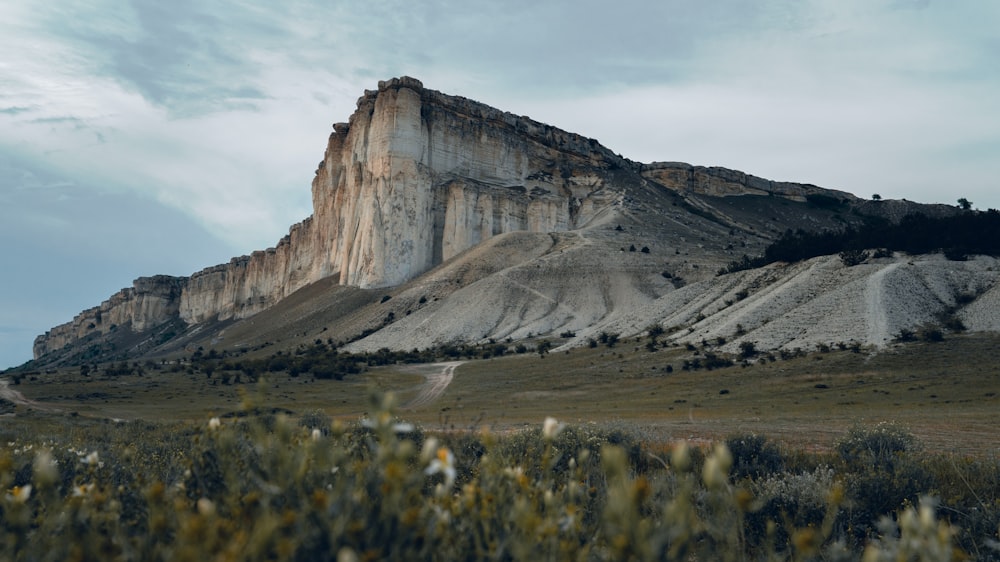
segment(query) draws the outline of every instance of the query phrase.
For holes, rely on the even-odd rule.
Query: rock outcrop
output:
[[[81,312],[71,322],[58,326],[36,338],[33,351],[36,358],[49,352],[94,336],[106,334],[122,327],[127,327],[135,331],[143,331],[162,324],[178,316],[183,292],[188,278],[160,275],[151,277],[142,277],[135,280],[132,288],[124,288],[99,305]]]
[[[641,172],[643,176],[671,189],[681,192],[713,196],[756,195],[770,195],[798,201],[805,201],[808,195],[822,195],[852,202],[859,200],[856,196],[846,192],[822,188],[809,184],[772,181],[728,168],[695,166],[679,162],[656,162],[641,165]]]
[[[114,323],[140,330],[165,321],[173,313],[189,324],[215,319],[245,318],[263,310],[307,284],[335,274],[341,283],[364,287],[394,286],[497,234],[524,230],[538,232],[560,231],[578,227],[616,200],[616,195],[606,190],[614,170],[634,165],[587,138],[471,101],[423,88],[418,80],[405,77],[379,83],[378,90],[365,91],[348,123],[336,124],[312,185],[314,215],[293,227],[275,247],[197,272],[188,279],[178,280],[179,296],[162,309],[147,306],[137,287],[146,281],[136,280],[136,288],[122,291],[100,307],[83,312],[72,322],[56,327],[35,340],[35,357],[87,336],[87,326],[106,316],[105,305],[122,312]]]
[[[340,283],[364,287],[394,286],[495,235],[515,231],[551,232],[581,227],[600,206],[609,205],[615,197],[603,191],[611,183],[609,172],[629,164],[595,141],[462,98],[424,89],[419,81],[406,77],[379,83],[379,90],[365,93],[349,123],[337,124],[313,184],[315,242],[319,257],[314,276],[339,275]]]

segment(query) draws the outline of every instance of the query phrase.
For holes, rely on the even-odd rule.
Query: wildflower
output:
[[[453,484],[457,474],[454,465],[454,457],[451,451],[445,447],[440,447],[437,451],[436,456],[425,470],[425,475],[432,475],[440,473],[444,475],[446,486],[450,488]]]
[[[546,440],[552,440],[564,429],[565,425],[560,423],[553,417],[548,417],[544,420],[542,434]]]
[[[83,462],[90,466],[96,466],[99,462],[99,456],[97,451],[93,451],[85,456],[83,459]]]
[[[314,428],[311,433],[311,439],[314,441],[318,441],[321,437],[322,433],[321,432],[318,428]]]
[[[36,456],[34,462],[34,478],[36,483],[43,486],[55,483],[59,477],[59,473],[56,467],[57,463],[49,451],[42,449]]]
[[[31,484],[23,486],[16,486],[10,490],[10,492],[7,497],[9,501],[21,504],[25,503],[30,497],[32,489]]]
[[[673,449],[671,456],[671,464],[678,472],[687,472],[691,467],[691,459],[689,447],[685,441],[680,441]]]
[[[728,449],[725,445],[720,444],[715,447],[712,455],[705,459],[702,477],[705,484],[710,488],[721,487],[728,483],[728,474],[732,464],[732,456]]]
[[[357,562],[358,558],[357,554],[349,547],[343,547],[338,551],[337,556],[337,562]]]
[[[93,490],[95,486],[92,482],[88,484],[84,484],[78,485],[73,486],[72,493],[72,497],[85,497]]]
[[[197,502],[197,509],[200,515],[208,517],[215,514],[216,509],[215,505],[212,501],[207,498],[201,497]]]
[[[221,424],[220,418],[216,417],[212,417],[209,421],[208,426],[210,430],[216,430],[220,428]]]
[[[439,441],[434,437],[430,437],[424,441],[421,452],[420,457],[423,462],[428,462],[436,456],[439,445]]]

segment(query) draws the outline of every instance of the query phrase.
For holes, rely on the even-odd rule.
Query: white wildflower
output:
[[[542,431],[543,437],[547,440],[552,440],[564,429],[565,425],[560,423],[553,417],[547,417],[544,421]]]
[[[93,451],[84,457],[83,462],[90,466],[96,466],[99,462],[99,456],[97,451]]]
[[[436,457],[433,459],[425,470],[425,475],[432,475],[440,473],[444,475],[446,487],[450,488],[454,483],[457,473],[454,464],[454,457],[451,451],[445,447],[441,447],[437,450]]]
[[[208,426],[210,430],[215,430],[219,429],[221,425],[221,421],[219,417],[213,417],[208,421]]]
[[[380,413],[377,421],[374,421],[369,418],[363,418],[360,423],[362,427],[369,429],[377,429],[381,427],[389,426],[394,433],[408,433],[414,431],[414,425],[410,423],[401,422],[390,424],[391,418],[387,412]]]
[[[413,424],[403,422],[405,423],[397,423],[392,426],[393,431],[396,433],[408,433],[413,432],[415,428]]]
[[[30,484],[23,486],[16,486],[11,489],[7,497],[8,501],[12,501],[15,503],[23,504],[29,499],[32,491],[32,487]]]
[[[43,486],[55,483],[59,476],[59,472],[56,467],[57,463],[49,451],[43,449],[37,453],[34,462],[34,475],[35,483]]]
[[[338,551],[337,556],[337,562],[357,562],[358,558],[357,554],[349,547],[343,547]]]
[[[75,485],[72,490],[72,497],[85,497],[91,493],[95,486],[92,482],[87,484]]]
[[[430,460],[436,456],[439,445],[438,439],[434,437],[430,437],[424,441],[420,456],[421,461],[425,462],[430,462]]]
[[[197,502],[197,509],[200,515],[208,517],[215,514],[216,510],[215,504],[207,498],[201,497]]]
[[[322,434],[321,430],[317,428],[314,428],[311,433],[311,438],[313,441],[317,441],[321,438]]]

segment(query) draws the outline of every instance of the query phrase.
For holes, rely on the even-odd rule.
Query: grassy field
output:
[[[452,381],[437,400],[412,409],[405,406],[422,390],[426,375],[438,369],[428,365],[397,365],[375,368],[339,381],[269,372],[263,384],[224,384],[218,372],[210,378],[196,370],[146,369],[144,375],[108,376],[97,370],[84,377],[75,369],[26,376],[13,388],[61,413],[103,418],[161,420],[203,419],[238,411],[248,394],[267,406],[301,414],[318,410],[335,417],[356,418],[364,414],[371,390],[395,392],[402,406],[401,415],[428,428],[463,429],[487,425],[501,430],[537,424],[548,415],[571,423],[628,424],[657,439],[715,439],[736,433],[755,432],[796,447],[825,449],[852,426],[889,420],[903,424],[931,448],[962,453],[997,453],[1000,449],[1000,364],[991,357],[1000,344],[997,336],[965,335],[937,343],[912,343],[877,352],[832,351],[719,369],[690,371],[682,369],[684,362],[710,351],[671,348],[648,352],[640,341],[540,355],[532,353],[468,361],[459,366]]]
[[[796,445],[826,447],[854,424],[893,420],[907,426],[928,445],[945,450],[979,452],[1000,450],[1000,437],[995,429],[1000,421],[1000,365],[989,359],[998,342],[993,338],[965,337],[942,344],[913,344],[877,355],[839,351],[744,367],[738,366],[714,370],[684,371],[679,368],[688,353],[677,350],[651,353],[628,346],[573,351],[569,355],[523,356],[469,363],[459,367],[456,378],[432,412],[414,412],[415,418],[428,422],[442,419],[459,427],[481,419],[501,426],[531,423],[550,415],[575,423],[621,420],[652,428],[658,434],[684,438],[715,438],[738,432],[755,432]],[[666,365],[673,365],[673,373],[665,373]]]
[[[907,560],[1000,559],[999,536],[998,365],[989,359],[1000,339],[965,335],[940,343],[914,343],[877,353],[847,350],[758,359],[751,365],[692,371],[682,367],[712,354],[711,348],[647,350],[642,340],[539,356],[532,353],[466,361],[453,370],[437,364],[394,364],[336,380],[315,380],[310,374],[268,373],[258,384],[235,380],[253,357],[225,358],[230,367],[202,371],[206,363],[63,369],[57,372],[8,373],[0,385],[0,559],[202,560],[207,559],[288,560],[398,559],[793,560]],[[398,409],[370,399],[392,390]],[[393,414],[416,423],[400,425]]]

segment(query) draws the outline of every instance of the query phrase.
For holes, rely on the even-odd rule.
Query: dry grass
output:
[[[797,447],[826,449],[855,424],[889,420],[903,424],[930,447],[945,451],[994,454],[1000,451],[1000,439],[995,430],[1000,421],[1000,365],[990,359],[1000,340],[997,336],[967,335],[936,344],[912,343],[874,355],[839,351],[709,371],[682,371],[681,365],[692,353],[677,347],[648,353],[638,341],[621,342],[614,348],[578,349],[568,353],[516,355],[468,362],[458,367],[454,380],[437,401],[401,414],[430,428],[460,429],[489,425],[499,430],[537,424],[548,415],[573,423],[629,423],[663,439],[713,439],[740,432],[756,432]],[[370,388],[396,391],[403,405],[418,393],[424,376],[410,366],[377,368],[341,381],[317,381],[308,376],[268,375],[266,385],[224,385],[199,373],[147,371],[146,375],[109,378],[97,373],[83,378],[74,370],[26,379],[17,388],[27,396],[85,416],[153,420],[201,419],[239,410],[244,393],[264,392],[267,405],[300,413],[321,410],[332,416],[357,417],[365,411]]]
[[[650,353],[630,341],[611,350],[603,347],[547,356],[527,355],[468,363],[459,367],[454,381],[438,403],[406,415],[430,424],[462,427],[481,422],[507,428],[534,423],[548,415],[576,423],[625,421],[650,428],[665,438],[714,438],[738,432],[756,432],[798,446],[826,448],[854,424],[893,420],[909,427],[923,441],[936,449],[975,453],[1000,451],[1000,438],[994,430],[1000,420],[1000,364],[984,360],[997,348],[998,337],[967,336],[936,344],[912,344],[875,355],[839,351],[750,366],[715,370],[683,371],[679,368],[689,353],[678,348]],[[665,373],[666,365],[673,365],[673,373]]]

